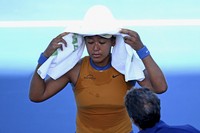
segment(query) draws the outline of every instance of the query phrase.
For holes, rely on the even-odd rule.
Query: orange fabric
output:
[[[75,97],[77,104],[77,126],[76,133],[128,133],[132,130],[132,126],[124,105],[124,97],[128,89],[132,86],[124,81],[124,76],[117,71],[112,67],[106,70],[98,71],[92,68],[89,61],[89,57],[85,57],[83,60],[79,77],[74,89]]]

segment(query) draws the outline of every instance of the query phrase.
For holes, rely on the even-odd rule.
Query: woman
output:
[[[111,56],[111,48],[116,44],[115,36],[109,35],[101,35],[85,36],[84,39],[89,56],[85,57],[76,64],[72,69],[56,80],[51,79],[43,80],[36,72],[43,62],[38,62],[35,72],[31,81],[30,88],[30,97],[31,101],[36,102],[41,102],[53,96],[64,88],[68,83],[72,84],[76,101],[77,107],[77,116],[76,120],[77,127],[76,132],[79,133],[128,133],[132,132],[131,122],[125,108],[124,101],[124,97],[129,89],[137,82],[140,86],[150,88],[153,92],[157,93],[161,93],[165,92],[167,88],[167,84],[163,74],[161,70],[151,56],[147,49],[143,44],[138,34],[134,31],[127,29],[122,29],[120,33],[129,35],[124,37],[124,42],[130,45],[133,49],[137,51],[138,55],[141,59],[146,69],[144,70],[145,78],[141,81],[132,81],[126,82],[123,74],[120,73],[113,68],[111,64],[112,57]],[[40,58],[47,58],[51,56],[58,48],[62,48],[61,41],[67,48],[67,42],[62,38],[69,33],[66,32],[59,35],[51,41],[49,45],[43,53]]]

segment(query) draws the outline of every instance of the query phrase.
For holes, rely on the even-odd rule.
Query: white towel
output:
[[[67,47],[65,47],[62,43],[63,47],[63,51],[60,50],[62,49],[57,49],[57,51],[56,51],[40,66],[37,72],[43,80],[48,74],[51,78],[55,79],[59,78],[72,68],[75,66],[75,65],[80,59],[83,53],[84,49],[85,43],[83,43],[83,37],[80,35],[71,33],[63,37],[67,43]]]
[[[63,50],[62,52],[59,48],[52,56],[49,57],[45,63],[41,65],[37,72],[43,79],[48,75],[52,78],[55,79],[59,78],[75,66],[75,65],[80,59],[83,53],[85,45],[82,35],[70,33],[64,37],[63,37],[66,41],[67,43],[67,47],[63,46]],[[127,81],[134,80],[138,80],[140,81],[144,79],[144,75],[143,71],[145,68],[142,62],[139,58],[135,51],[128,44],[124,43],[123,36],[125,36],[117,32],[115,34],[112,32],[113,36],[114,34],[116,37],[116,45],[113,47],[112,52],[112,59],[111,63],[114,68],[121,73],[125,75],[125,80]],[[71,43],[75,40],[73,40],[74,36],[75,36],[77,40],[76,44]],[[110,34],[112,33],[108,33],[106,34]]]
[[[143,70],[145,69],[144,65],[140,58],[138,56],[135,50],[132,49],[131,46],[125,43],[123,37],[125,36],[122,34],[118,34],[116,38],[116,45],[113,47],[112,52],[112,61],[111,63],[114,68],[121,73],[125,75],[125,81],[136,80],[142,81],[145,77],[144,76]]]

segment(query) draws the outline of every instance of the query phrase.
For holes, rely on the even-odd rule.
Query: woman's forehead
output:
[[[90,39],[109,39],[104,37],[103,37],[99,35],[95,35],[91,36],[86,36],[83,38]]]

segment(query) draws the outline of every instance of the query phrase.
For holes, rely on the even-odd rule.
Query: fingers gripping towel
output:
[[[63,51],[61,49],[57,49],[48,59],[48,60],[41,65],[37,71],[37,72],[43,80],[48,74],[51,78],[56,79],[63,75],[68,71],[75,66],[75,65],[80,59],[83,53],[85,45],[83,42],[83,37],[80,35],[71,33],[67,35],[62,38],[67,42],[67,46],[66,48],[62,43]]]

